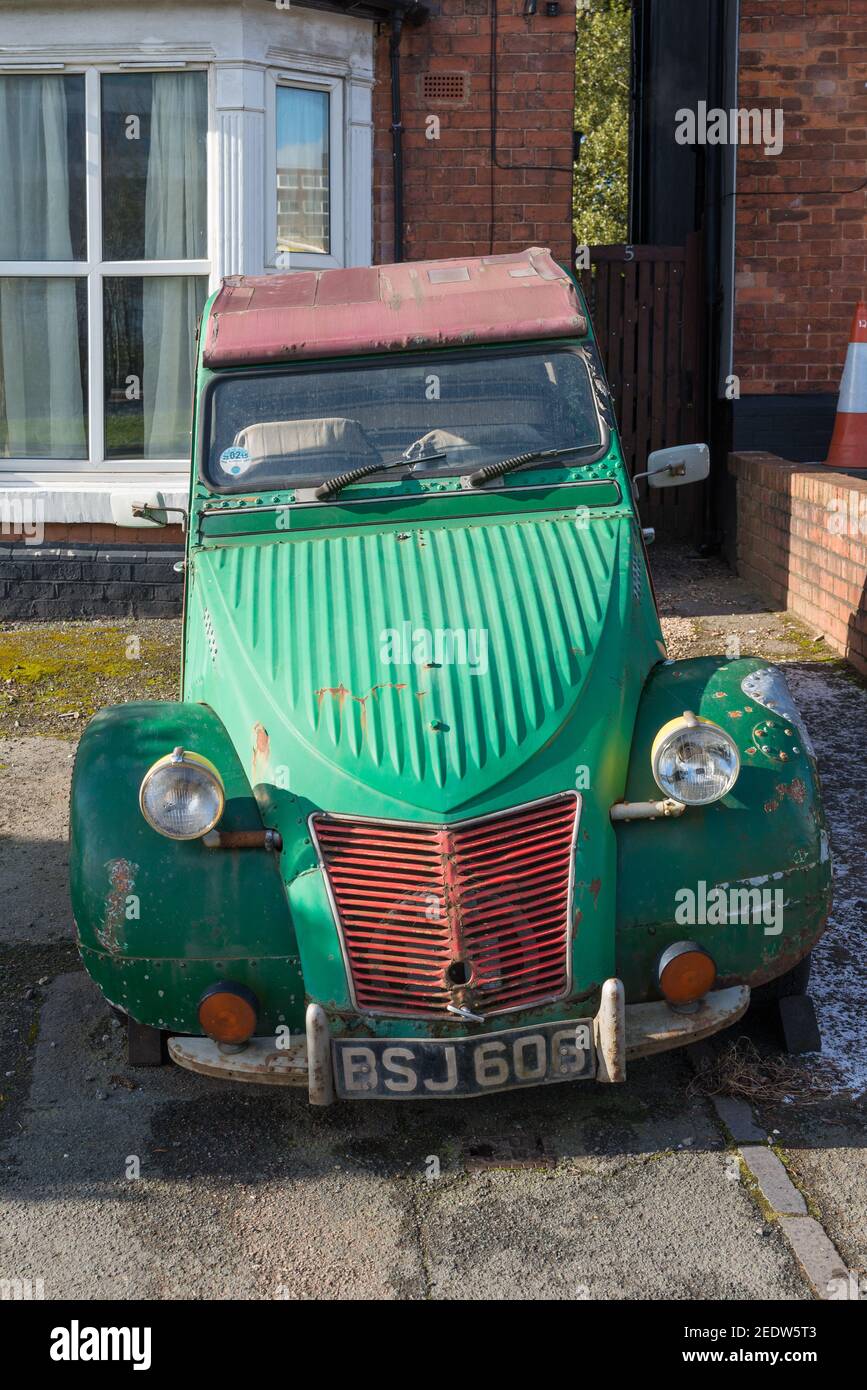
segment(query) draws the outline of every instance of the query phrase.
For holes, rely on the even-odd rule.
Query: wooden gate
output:
[[[590,248],[591,267],[580,275],[610,383],[629,473],[643,473],[652,450],[679,444],[705,441],[708,425],[706,387],[707,368],[701,237],[696,233],[684,248],[652,246],[602,246]],[[705,502],[705,485],[648,492],[645,482],[640,484],[641,518],[665,539],[702,539]]]

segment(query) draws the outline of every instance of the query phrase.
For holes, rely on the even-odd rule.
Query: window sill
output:
[[[189,496],[189,479],[187,471],[169,472],[162,471],[140,472],[28,472],[17,469],[9,472],[0,471],[0,524],[7,529],[23,513],[26,517],[31,508],[38,513],[37,519],[47,523],[113,525],[111,494],[122,491],[145,496],[157,489],[163,496],[166,506],[187,508]]]

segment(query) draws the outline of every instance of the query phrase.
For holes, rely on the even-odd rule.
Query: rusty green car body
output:
[[[830,903],[830,861],[813,753],[781,673],[754,659],[667,660],[641,529],[586,308],[571,277],[539,250],[521,256],[227,282],[209,304],[201,336],[187,551],[182,695],[177,703],[128,704],[101,711],[85,731],[76,758],[72,803],[71,890],[82,959],[108,1000],[139,1024],[170,1035],[174,1060],[209,1075],[306,1086],[314,1103],[340,1096],[451,1096],[574,1078],[624,1079],[627,1059],[695,1040],[738,1019],[754,987],[789,972],[822,933]],[[723,730],[741,769],[729,790],[711,804],[685,806],[660,795],[650,757],[659,730],[686,712]],[[177,748],[206,757],[223,783],[222,818],[206,835],[179,841],[143,817],[139,789],[153,765]],[[660,959],[686,940],[713,958],[714,987],[686,1007],[671,1007],[660,986]],[[208,1035],[200,1004],[217,985],[245,999],[255,1018],[254,1035],[231,1044]],[[346,470],[357,474],[329,494],[321,485]],[[755,910],[772,896],[780,912]]]

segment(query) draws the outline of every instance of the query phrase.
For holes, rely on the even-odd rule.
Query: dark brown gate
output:
[[[652,450],[679,444],[705,441],[708,423],[706,404],[706,339],[703,306],[701,236],[693,235],[684,248],[652,246],[603,246],[590,248],[591,269],[581,272],[582,286],[589,305],[613,396],[628,467],[632,475],[645,471]],[[645,482],[640,484],[641,518],[665,539],[701,539],[703,528],[705,487],[695,486],[648,492]]]

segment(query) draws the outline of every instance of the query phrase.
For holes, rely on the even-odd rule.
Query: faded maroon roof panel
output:
[[[548,250],[533,248],[516,254],[253,277],[232,277],[223,282],[207,323],[204,364],[212,368],[370,352],[584,335],[588,326],[570,276],[555,263]]]

